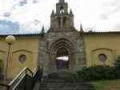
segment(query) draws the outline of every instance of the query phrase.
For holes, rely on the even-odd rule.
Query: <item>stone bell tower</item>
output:
[[[53,9],[51,16],[51,20],[50,31],[58,31],[65,30],[63,31],[67,30],[65,31],[72,30],[74,29],[74,16],[71,9],[69,12],[68,7],[68,3],[63,0],[59,0],[59,1],[56,5],[56,9],[55,13]]]
[[[68,10],[68,3],[63,0],[59,0],[59,1],[56,5],[56,11],[52,11],[50,19],[51,19],[50,27],[47,33],[44,33],[44,28],[42,29],[41,36],[39,42],[39,52],[38,59],[39,67],[40,65],[43,69],[43,74],[46,75],[50,74],[51,73],[58,72],[63,70],[73,72],[73,73],[77,71],[82,69],[86,64],[85,63],[85,58],[84,60],[85,55],[84,50],[85,52],[84,45],[84,41],[82,36],[74,27],[74,16],[72,12],[72,10]],[[62,59],[58,59],[60,58],[63,57],[61,58],[67,57],[66,61]]]

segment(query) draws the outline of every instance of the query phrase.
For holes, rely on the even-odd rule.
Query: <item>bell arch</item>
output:
[[[64,69],[69,70],[70,69],[71,70],[75,62],[74,57],[74,46],[68,39],[62,38],[60,39],[59,39],[52,43],[52,44],[50,48],[50,63],[51,67],[50,65],[51,71],[54,71]]]

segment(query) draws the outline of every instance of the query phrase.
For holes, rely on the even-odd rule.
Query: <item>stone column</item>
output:
[[[60,17],[60,28],[64,27],[63,26],[63,17]]]
[[[85,45],[84,47],[84,42],[82,38],[81,38],[77,40],[76,51],[76,69],[77,71],[82,69],[83,67],[84,69],[85,63],[85,47],[84,49]]]
[[[49,66],[48,68],[49,64],[49,58],[46,44],[46,40],[47,39],[43,38],[39,40],[39,48],[38,52],[39,50],[38,55],[38,66],[42,68],[43,70],[43,75],[46,76],[47,76],[47,75],[49,71]]]

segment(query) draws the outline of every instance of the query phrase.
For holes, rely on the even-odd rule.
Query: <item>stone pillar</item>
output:
[[[38,52],[39,50],[38,55],[38,66],[42,68],[43,70],[43,75],[46,76],[47,76],[47,75],[49,71],[49,57],[46,44],[46,40],[44,36],[43,38],[39,40],[39,48]]]
[[[63,17],[60,17],[60,28],[63,28]]]
[[[75,55],[76,59],[76,65],[75,68],[76,66],[76,71],[80,70],[85,67],[85,49],[84,42],[83,38],[81,38],[77,40],[76,51],[76,57]]]
[[[43,70],[43,76],[47,76],[49,73],[49,60],[48,53],[44,53],[44,57],[43,61],[44,59]]]

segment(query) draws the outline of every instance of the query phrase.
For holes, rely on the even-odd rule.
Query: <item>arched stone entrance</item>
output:
[[[60,48],[57,50],[56,56],[57,54],[56,59],[56,65],[57,69],[68,69],[69,67],[69,59],[68,50],[64,47]]]
[[[75,62],[74,57],[74,47],[72,43],[67,39],[63,38],[57,40],[51,45],[50,50],[50,62],[51,68],[50,66],[52,72],[56,71],[63,70],[72,70],[73,66]]]

